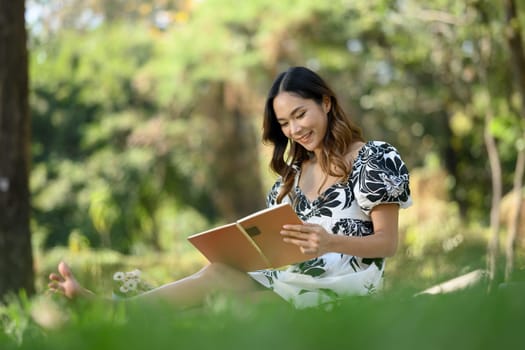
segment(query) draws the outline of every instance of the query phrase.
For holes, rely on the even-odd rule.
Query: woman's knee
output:
[[[254,289],[254,282],[247,273],[233,268],[225,264],[219,263],[211,263],[205,267],[201,271],[204,277],[208,278],[221,289],[228,290],[249,290]]]

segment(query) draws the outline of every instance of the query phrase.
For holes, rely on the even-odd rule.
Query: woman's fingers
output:
[[[319,245],[317,241],[318,240],[292,238],[288,236],[283,238],[284,242],[293,244],[299,247],[302,253],[317,253],[319,249]]]
[[[293,238],[303,240],[308,240],[311,234],[307,233],[292,231],[281,231],[281,235],[288,238]]]
[[[289,231],[294,231],[301,232],[306,230],[307,228],[306,226],[302,224],[300,225],[290,225],[288,224],[283,226],[283,229]]]
[[[303,240],[311,240],[315,242],[318,242],[320,238],[319,238],[322,234],[316,226],[296,225],[285,225],[280,232],[282,236],[288,237],[295,238]]]
[[[300,249],[302,253],[307,254],[315,254],[319,252],[320,248],[321,237],[320,236],[324,233],[319,231],[318,225],[310,224],[305,224],[301,225],[284,225],[280,235],[284,235],[283,241],[289,243],[297,245]]]
[[[289,237],[292,237],[302,239],[308,239],[310,232],[308,228],[302,225],[284,225],[282,230],[280,231],[281,235]]]
[[[313,248],[310,248],[300,247],[301,252],[304,254],[313,254],[317,253],[317,249]]]

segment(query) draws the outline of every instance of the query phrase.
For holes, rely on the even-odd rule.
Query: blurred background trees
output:
[[[473,268],[461,259],[454,270],[438,269],[462,248],[477,246],[475,267],[483,265],[485,244],[489,239],[495,170],[490,166],[487,147],[491,145],[501,169],[501,194],[512,190],[518,151],[524,148],[523,98],[513,81],[516,77],[507,38],[512,29],[522,32],[525,6],[516,7],[516,16],[507,22],[504,3],[487,0],[433,0],[428,2],[373,0],[366,1],[168,0],[146,1],[94,0],[27,0],[26,20],[30,36],[30,100],[33,123],[31,188],[33,245],[41,252],[57,246],[68,246],[70,251],[105,247],[125,254],[152,251],[179,252],[187,235],[264,207],[264,194],[276,176],[268,172],[269,149],[259,142],[264,98],[274,76],[291,65],[306,65],[322,74],[334,87],[345,106],[369,139],[383,139],[397,146],[411,170],[415,206],[402,214],[403,247],[397,262],[400,276],[409,259],[417,260],[419,273],[431,279]],[[516,239],[519,250],[515,258],[523,262],[523,233]],[[509,214],[516,205],[503,200],[503,212]],[[492,223],[507,219],[496,210]],[[496,226],[494,243],[502,239]]]

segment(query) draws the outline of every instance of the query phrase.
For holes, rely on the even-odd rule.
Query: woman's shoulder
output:
[[[365,143],[360,150],[354,164],[356,168],[367,167],[371,167],[378,170],[381,169],[387,170],[389,168],[396,168],[397,171],[406,172],[406,166],[398,150],[391,144],[385,141],[376,140],[372,140]]]
[[[362,149],[384,150],[398,150],[393,145],[386,141],[380,140],[368,140],[363,144]]]
[[[389,143],[385,141],[379,140],[370,140],[365,142],[359,150],[357,157],[358,158],[381,157],[386,155],[400,157],[400,155],[396,147]]]
[[[354,141],[350,146],[348,151],[346,152],[345,157],[346,161],[350,163],[351,164],[358,156],[366,144],[364,141]]]

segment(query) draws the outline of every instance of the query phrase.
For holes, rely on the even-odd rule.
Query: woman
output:
[[[314,254],[320,257],[290,266],[284,270],[264,270],[245,273],[221,264],[210,264],[193,275],[142,294],[138,298],[164,298],[184,307],[199,305],[212,293],[256,294],[262,290],[270,290],[299,308],[313,306],[347,295],[366,295],[381,288],[385,259],[396,252],[398,240],[398,210],[411,204],[408,171],[395,148],[386,143],[375,141],[364,142],[361,132],[347,117],[340,106],[334,93],[316,73],[304,67],[292,67],[278,76],[271,87],[266,102],[263,129],[263,140],[274,145],[271,167],[279,176],[268,195],[267,202],[269,206],[284,202],[290,202],[304,223],[300,225],[285,225],[280,232],[284,241],[296,245],[303,253]],[[50,274],[50,289],[62,293],[71,298],[92,293],[79,285],[66,264],[59,263],[59,274]]]

